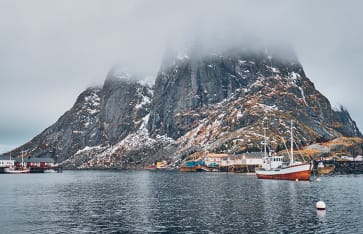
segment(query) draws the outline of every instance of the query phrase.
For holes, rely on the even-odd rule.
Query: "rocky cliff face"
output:
[[[11,155],[20,155],[20,151],[26,151],[25,156],[40,157],[52,157],[58,162],[62,162],[86,147],[93,147],[108,146],[117,143],[133,132],[140,128],[144,123],[144,118],[149,112],[152,95],[152,88],[139,84],[134,78],[124,73],[115,73],[112,71],[107,77],[102,88],[97,87],[88,89],[79,95],[76,102],[72,108],[59,118],[57,122],[45,130],[29,142],[13,151]]]
[[[263,123],[261,118],[269,116],[272,123],[289,119],[296,119],[298,125],[301,129],[301,141],[308,144],[317,140],[325,141],[341,136],[362,136],[346,110],[333,110],[327,98],[317,91],[311,81],[306,77],[303,69],[293,54],[276,54],[265,50],[250,52],[228,52],[221,54],[212,54],[201,57],[197,56],[191,57],[186,56],[178,59],[170,66],[161,71],[158,75],[156,80],[154,97],[148,125],[151,134],[165,134],[175,139],[181,137],[191,130],[203,124],[206,129],[218,120],[222,125],[215,126],[219,131],[226,127],[225,133]],[[274,124],[276,129],[279,124]],[[286,60],[286,56],[291,59]]]
[[[199,54],[193,53],[170,60],[164,65],[157,76],[153,89],[134,81],[133,77],[121,72],[110,72],[102,88],[90,88],[80,95],[72,109],[64,114],[55,124],[48,128],[28,143],[13,151],[13,156],[26,149],[28,155],[35,157],[49,156],[71,168],[134,168],[149,164],[161,159],[176,161],[182,157],[196,151],[206,150],[220,152],[239,152],[261,150],[263,118],[268,118],[269,129],[268,134],[273,150],[280,150],[284,147],[281,136],[288,140],[288,132],[290,125],[290,119],[294,120],[296,139],[300,146],[326,141],[340,137],[363,137],[347,111],[343,109],[333,110],[327,98],[315,89],[314,85],[305,75],[303,68],[293,53],[279,50],[264,50],[234,50],[221,53]]]
[[[203,56],[199,55],[179,57],[172,65],[163,69],[157,76],[155,86],[155,96],[153,100],[151,116],[148,126],[149,130],[154,134],[166,134],[176,139],[186,133],[190,129],[186,126],[175,126],[177,122],[184,121],[186,125],[194,121],[190,118],[181,120],[180,117],[184,111],[197,110],[203,107],[207,107],[220,102],[236,94],[236,90],[240,95],[239,98],[243,98],[246,92],[255,93],[261,90],[254,84],[266,77],[271,77],[275,74],[284,77],[294,74],[305,77],[304,71],[293,55],[288,54],[292,58],[288,61],[278,57],[274,58],[266,51],[241,51],[240,53],[233,51],[229,51],[221,54],[207,54]]]
[[[100,93],[101,99],[100,125],[100,127],[108,144],[115,144],[137,130],[144,122],[143,118],[150,112],[150,105],[152,98],[152,89],[137,82],[135,77],[131,77],[127,74],[121,72],[117,74],[109,74]]]

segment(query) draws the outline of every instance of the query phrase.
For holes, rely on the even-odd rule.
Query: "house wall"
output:
[[[262,165],[262,158],[248,158],[244,156],[242,157],[231,156],[233,157],[205,157],[205,159],[204,160],[206,165],[208,165],[212,163],[218,163],[220,167],[221,166],[241,165]]]
[[[0,160],[0,167],[11,167],[15,165],[15,161],[13,160]]]
[[[54,163],[38,162],[28,162],[26,163],[27,167],[38,167],[42,168],[53,167],[54,165]]]

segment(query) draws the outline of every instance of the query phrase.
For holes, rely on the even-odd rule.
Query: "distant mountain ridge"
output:
[[[270,126],[269,135],[273,150],[282,149],[281,135],[285,136],[291,119],[295,120],[296,137],[300,146],[330,140],[339,137],[363,137],[346,109],[333,110],[328,99],[315,89],[314,84],[307,78],[303,69],[293,52],[262,49],[253,51],[240,49],[218,53],[201,54],[193,53],[168,60],[162,67],[157,75],[154,88],[136,82],[137,78],[122,72],[109,72],[102,88],[90,88],[80,94],[74,106],[68,111],[54,124],[24,145],[12,151],[14,156],[24,149],[30,157],[50,157],[70,168],[131,168],[140,167],[162,159],[177,161],[189,153],[205,150],[219,152],[241,152],[259,150],[261,146],[262,119],[267,116]]]

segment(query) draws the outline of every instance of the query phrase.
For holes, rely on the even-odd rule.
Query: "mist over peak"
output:
[[[129,67],[118,65],[114,65],[109,71],[104,82],[104,87],[107,86],[112,86],[115,82],[117,83],[121,82],[128,83],[137,83],[150,87],[152,87],[154,83],[155,79],[155,75],[150,73],[141,72],[136,70]]]
[[[2,21],[0,65],[2,76],[1,104],[2,108],[0,127],[0,143],[15,145],[23,142],[46,126],[55,121],[58,116],[70,107],[79,93],[91,84],[103,85],[105,74],[114,64],[129,67],[133,75],[135,70],[151,84],[162,66],[179,58],[185,61],[192,55],[187,48],[193,48],[192,52],[218,54],[222,51],[245,48],[249,41],[258,42],[258,48],[269,48],[268,52],[273,58],[280,57],[290,61],[297,60],[293,54],[297,55],[308,75],[321,91],[329,97],[333,103],[341,103],[352,111],[353,116],[362,122],[363,116],[355,95],[360,93],[360,83],[363,50],[362,41],[362,2],[355,0],[347,2],[330,0],[312,1],[298,0],[254,1],[232,0],[227,2],[208,0],[194,1],[190,0],[180,1],[157,0],[153,1],[135,0],[114,1],[80,0],[76,2],[37,0],[37,5],[29,1],[0,1],[0,17]],[[284,47],[289,44],[296,53],[287,52],[283,57],[279,55],[283,50],[277,49],[271,53],[270,46],[276,42]],[[166,59],[171,47],[178,52]],[[196,41],[198,46],[188,47]],[[13,126],[21,126],[16,132]]]
[[[205,38],[197,38],[186,42],[182,45],[169,46],[164,53],[160,71],[164,71],[169,68],[177,64],[182,64],[186,62],[196,63],[205,60],[214,60],[218,58],[227,57],[231,59],[245,58],[253,60],[259,59],[260,60],[269,60],[271,65],[276,62],[284,64],[288,66],[293,65],[301,66],[292,44],[283,39],[279,41],[275,40],[267,41],[259,38],[255,35],[244,35],[235,33],[230,35],[225,35],[226,37],[231,38],[236,37],[228,43],[221,43],[217,40]],[[241,40],[236,40],[237,37]]]

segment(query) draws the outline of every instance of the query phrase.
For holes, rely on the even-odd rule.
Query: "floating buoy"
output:
[[[326,204],[322,201],[318,201],[316,204],[317,211],[318,210],[325,210],[326,208]]]
[[[319,178],[317,178],[316,181],[321,181],[321,179]]]

